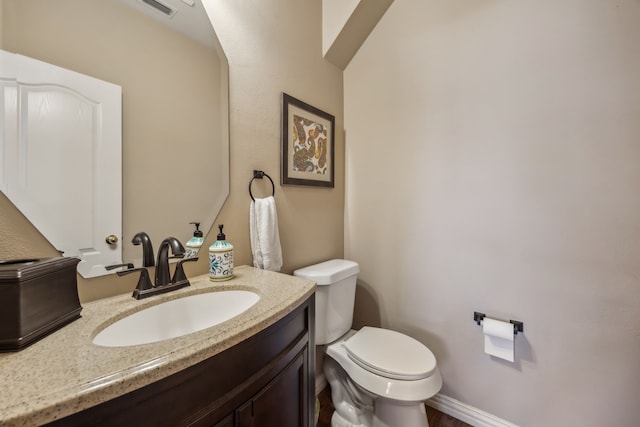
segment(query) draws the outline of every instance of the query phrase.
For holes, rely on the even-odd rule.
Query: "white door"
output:
[[[66,256],[78,256],[81,260],[77,269],[83,277],[93,277],[106,274],[105,265],[120,263],[122,259],[121,132],[121,87],[116,85],[20,55],[0,50],[0,115],[3,119],[0,125],[0,187],[7,196],[47,239]],[[111,235],[119,240],[115,243],[107,243]]]

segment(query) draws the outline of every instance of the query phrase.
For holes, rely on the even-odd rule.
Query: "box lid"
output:
[[[57,258],[33,259],[17,259],[0,261],[0,284],[9,283],[14,283],[17,281],[22,281],[37,277],[71,267],[75,268],[80,261],[80,258],[68,257],[59,257]]]

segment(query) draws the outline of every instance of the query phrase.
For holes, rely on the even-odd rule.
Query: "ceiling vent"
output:
[[[165,3],[161,2],[157,0],[138,0],[139,2],[144,4],[150,7],[169,18],[173,17],[177,13],[177,9]]]

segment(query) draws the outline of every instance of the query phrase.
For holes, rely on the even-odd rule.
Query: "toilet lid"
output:
[[[347,340],[344,345],[350,358],[364,369],[387,378],[405,380],[416,380],[428,377],[432,374],[436,367],[436,359],[432,352],[420,342],[410,337],[395,331],[370,327],[364,327]]]

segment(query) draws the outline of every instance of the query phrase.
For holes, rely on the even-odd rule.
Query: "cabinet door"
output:
[[[307,350],[305,349],[297,355],[295,359],[254,397],[236,412],[237,427],[301,427],[306,425],[308,407],[307,402],[308,397],[307,386],[306,367],[305,363]]]
[[[228,417],[213,426],[214,427],[235,427],[234,424],[234,420],[233,415],[229,415]]]

